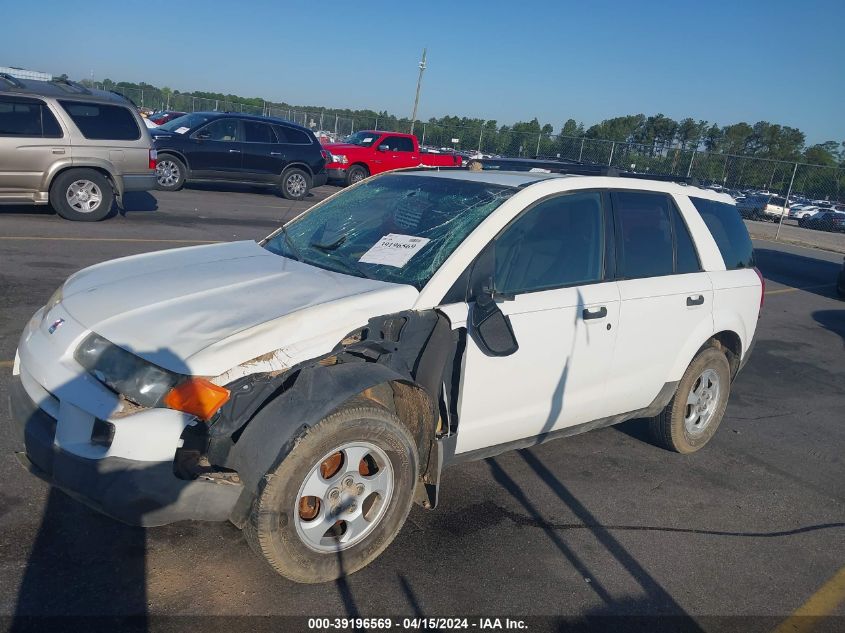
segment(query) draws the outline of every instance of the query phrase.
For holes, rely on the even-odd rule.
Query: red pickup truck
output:
[[[327,144],[323,147],[331,153],[332,158],[326,165],[329,179],[342,181],[347,185],[355,183],[371,175],[395,169],[421,166],[452,167],[462,165],[462,157],[456,154],[421,152],[417,137],[413,135],[380,131],[359,131],[349,137],[342,143]]]

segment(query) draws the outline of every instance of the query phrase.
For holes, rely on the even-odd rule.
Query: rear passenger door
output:
[[[667,382],[679,380],[680,376],[671,375],[680,353],[692,336],[703,336],[702,341],[712,334],[713,289],[710,278],[701,268],[697,252],[687,227],[671,196],[663,193],[636,191],[613,191],[611,197],[616,227],[617,276],[621,302],[619,331],[606,394],[619,413],[635,411],[649,406]]]
[[[44,174],[53,163],[65,157],[70,161],[70,149],[67,136],[45,102],[38,99],[26,97],[0,96],[0,194],[19,193],[27,194],[41,190]]]
[[[244,177],[261,182],[277,181],[286,164],[285,149],[279,142],[276,132],[271,124],[258,121],[244,120],[243,125],[244,134],[243,151],[243,165]]]

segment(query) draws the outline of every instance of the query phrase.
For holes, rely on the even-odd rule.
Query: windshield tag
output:
[[[370,143],[374,140],[373,139],[372,137],[368,137],[362,140],[363,143]]]
[[[422,249],[431,239],[399,234],[389,234],[384,236],[365,253],[358,261],[362,263],[387,265],[400,268],[405,266],[412,257]]]
[[[186,133],[190,128],[188,127],[180,127],[175,130],[175,133],[182,134]]]

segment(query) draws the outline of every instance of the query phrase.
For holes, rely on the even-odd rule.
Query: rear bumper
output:
[[[185,480],[175,477],[172,461],[163,462],[139,461],[113,456],[96,459],[85,458],[61,449],[55,443],[57,420],[36,405],[23,386],[19,376],[13,376],[10,392],[12,431],[16,449],[26,451],[20,457],[25,466],[34,474],[98,511],[130,525],[156,526],[186,519],[220,521],[227,520],[242,489],[241,485],[220,484],[205,480]]]
[[[326,170],[322,170],[313,176],[312,181],[312,186],[317,187],[325,185],[329,178],[328,174]]]
[[[148,174],[125,174],[121,176],[123,184],[122,192],[137,191],[147,191],[156,189],[156,179],[155,172],[151,172]]]

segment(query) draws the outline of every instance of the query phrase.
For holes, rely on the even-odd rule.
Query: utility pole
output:
[[[420,93],[423,74],[426,68],[426,48],[424,48],[421,61],[419,63],[419,73],[414,104],[411,120],[410,134],[413,134],[415,121],[417,116],[417,111]]]

